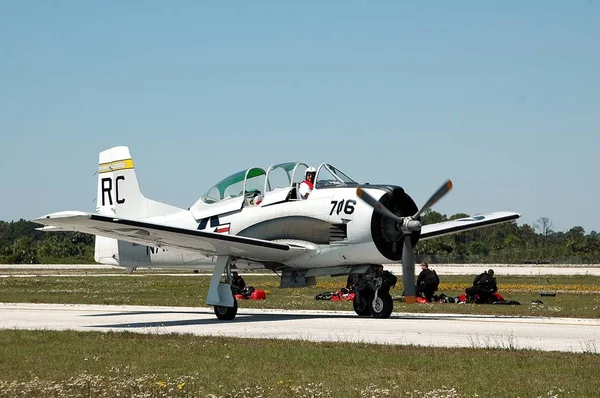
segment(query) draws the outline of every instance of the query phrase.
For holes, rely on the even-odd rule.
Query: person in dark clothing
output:
[[[389,292],[389,291],[391,287],[396,285],[397,279],[398,278],[389,271],[384,269],[383,265],[379,264],[375,269],[375,274],[376,276],[380,276],[382,277],[382,281],[383,283],[381,287],[382,291]]]
[[[346,286],[342,289],[342,292],[345,294],[354,292],[354,276],[353,274],[349,274],[347,280]]]
[[[231,285],[233,292],[233,294],[244,294],[246,290],[246,284],[243,278],[239,275],[237,271],[233,271],[232,274],[232,280]]]
[[[479,275],[474,279],[473,286],[466,289],[465,291],[468,301],[474,302],[478,304],[495,302],[493,293],[498,291],[497,284],[493,269],[489,269],[489,270]]]
[[[419,275],[417,279],[416,288],[416,293],[418,297],[422,295],[429,301],[427,302],[432,302],[434,293],[438,289],[439,283],[439,278],[437,274],[433,269],[429,269],[428,263],[424,262],[420,265],[422,270]]]

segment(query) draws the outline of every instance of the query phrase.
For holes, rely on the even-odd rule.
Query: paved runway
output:
[[[530,349],[550,351],[585,352],[600,353],[600,320],[592,319],[484,316],[449,314],[416,314],[394,313],[390,319],[360,318],[352,312],[261,310],[241,309],[234,321],[226,322],[218,321],[211,308],[123,306],[40,304],[0,304],[0,329],[34,329],[96,331],[128,331],[142,333],[185,333],[233,337],[295,339],[311,341],[356,342],[392,344],[411,344],[431,346]]]

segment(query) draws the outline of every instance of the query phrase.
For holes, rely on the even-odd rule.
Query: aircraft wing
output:
[[[117,239],[142,245],[200,253],[207,256],[216,255],[226,255],[258,261],[274,261],[279,262],[287,260],[307,252],[309,249],[303,246],[219,233],[203,231],[172,226],[82,212],[58,212],[41,217],[31,221],[47,226],[41,230],[64,231],[75,231]]]
[[[485,214],[468,217],[439,223],[424,225],[422,226],[421,231],[420,240],[424,240],[478,228],[489,226],[495,224],[511,221],[519,218],[520,214],[512,212],[494,212]]]

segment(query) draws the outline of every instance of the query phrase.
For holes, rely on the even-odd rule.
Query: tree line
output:
[[[514,221],[419,242],[415,250],[421,260],[442,263],[570,263],[575,264],[600,263],[600,235],[595,231],[586,234],[582,226],[574,226],[566,232],[554,231],[552,227],[552,221],[547,217],[541,217],[532,225],[527,224],[519,225]],[[448,217],[433,210],[429,210],[422,215],[422,224],[428,224],[469,217],[466,213],[459,213]]]
[[[0,221],[0,263],[5,264],[87,264],[94,263],[94,236],[76,232],[44,232],[35,230],[42,226],[22,219],[18,221],[8,222]]]
[[[578,264],[593,263],[600,263],[600,235],[595,231],[586,234],[582,226],[575,226],[566,232],[553,231],[552,222],[548,217],[542,217],[532,225],[518,225],[515,221],[422,241],[415,248],[417,261],[427,261],[433,263],[570,263]],[[22,220],[9,222],[0,221],[0,264],[79,264],[94,263],[94,236],[76,232],[43,232],[35,230],[41,225],[21,219]],[[448,217],[430,209],[422,215],[423,225],[468,217],[468,214],[460,213]]]

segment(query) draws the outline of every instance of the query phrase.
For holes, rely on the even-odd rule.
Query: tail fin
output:
[[[150,217],[163,216],[184,210],[179,208],[145,198],[140,190],[129,148],[125,146],[118,146],[101,152],[99,156],[98,188],[97,195],[97,213],[132,219],[145,219]]]
[[[133,163],[128,147],[124,146],[119,146],[101,152],[99,156],[98,188],[97,195],[97,212],[101,214],[131,219],[144,219],[169,215],[186,210],[148,199],[141,194]],[[95,247],[95,259],[98,263],[126,267],[130,273],[136,266],[151,266],[151,260],[146,246],[140,245],[105,237],[96,236]]]

